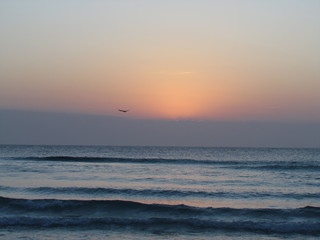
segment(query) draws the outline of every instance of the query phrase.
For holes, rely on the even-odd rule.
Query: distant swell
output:
[[[235,161],[217,161],[205,160],[183,159],[179,159],[151,158],[129,158],[107,157],[82,157],[62,156],[50,156],[46,157],[32,157],[14,158],[12,159],[21,160],[25,160],[52,161],[75,162],[91,162],[100,163],[98,162],[107,163],[134,163],[155,164],[163,163],[166,164],[239,164],[239,162]]]
[[[150,164],[191,164],[212,165],[216,165],[224,167],[240,168],[247,168],[271,170],[311,170],[320,170],[320,166],[318,163],[290,162],[264,161],[251,161],[245,162],[241,161],[223,160],[220,161],[216,160],[206,160],[184,159],[148,158],[142,158],[110,157],[83,157],[61,156],[49,156],[45,157],[29,157],[9,158],[15,160],[23,160],[46,161],[76,162],[99,163],[111,163]]]

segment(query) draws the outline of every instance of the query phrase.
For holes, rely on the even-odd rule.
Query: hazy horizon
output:
[[[206,120],[205,121],[181,120],[135,119],[119,116],[114,116],[70,113],[44,112],[7,110],[0,110],[0,131],[1,133],[0,144],[43,145],[92,145],[125,146],[153,146],[220,147],[259,147],[282,148],[320,148],[320,123],[286,122],[259,122],[255,121],[243,122],[236,121],[230,122]]]

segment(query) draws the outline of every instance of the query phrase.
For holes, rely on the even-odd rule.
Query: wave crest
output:
[[[29,156],[31,157],[25,157],[9,158],[12,160],[22,160],[45,161],[77,162],[98,163],[120,163],[143,164],[185,164],[208,165],[215,165],[219,166],[236,168],[240,169],[243,168],[266,170],[307,170],[320,170],[320,165],[316,162],[291,162],[263,161],[247,161],[247,162],[232,160],[206,160],[192,159],[158,158],[140,158],[118,157],[84,157],[62,156],[57,156],[35,157]]]
[[[114,229],[115,227],[122,228],[122,227],[145,231],[152,231],[156,230],[160,231],[181,232],[190,231],[194,232],[213,231],[219,230],[222,231],[249,232],[257,232],[269,234],[293,234],[316,235],[320,234],[320,228],[319,223],[301,222],[262,222],[244,221],[240,222],[230,221],[223,221],[201,220],[193,218],[185,219],[152,218],[147,219],[133,218],[69,218],[53,218],[9,217],[0,219],[0,227],[16,226],[33,227],[39,228],[40,227],[50,228],[57,227],[89,227],[109,229]]]

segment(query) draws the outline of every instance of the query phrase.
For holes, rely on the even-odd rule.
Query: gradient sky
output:
[[[2,0],[0,4],[0,109],[14,109],[118,115],[117,108],[131,108],[127,116],[135,118],[231,120],[320,122],[320,0],[216,0],[119,0],[115,1],[53,0]]]

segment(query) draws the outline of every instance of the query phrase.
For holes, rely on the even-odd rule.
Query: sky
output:
[[[13,110],[111,116],[145,120],[244,122],[320,123],[320,1],[316,0],[163,0],[119,0],[115,1],[55,0],[2,0],[0,4],[0,110]],[[119,112],[118,108],[131,110],[125,115]]]

